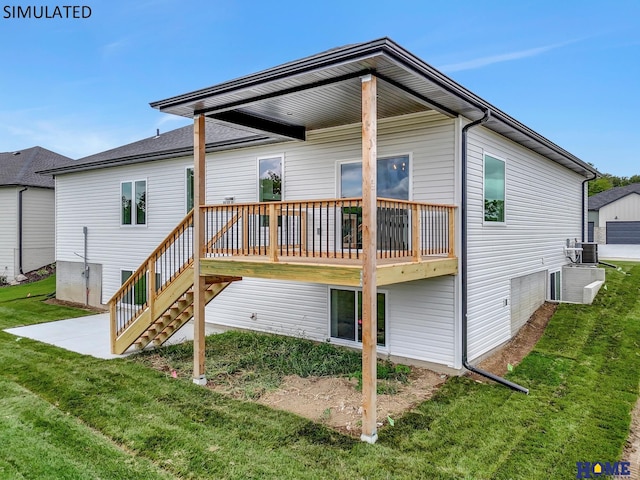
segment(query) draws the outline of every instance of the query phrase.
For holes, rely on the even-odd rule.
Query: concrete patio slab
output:
[[[82,354],[89,355],[97,358],[108,359],[124,357],[134,351],[128,352],[123,355],[113,355],[110,351],[110,336],[109,313],[101,314],[7,329],[6,332],[20,337],[25,337]],[[174,334],[166,344],[180,343],[193,339],[193,327],[191,321]]]

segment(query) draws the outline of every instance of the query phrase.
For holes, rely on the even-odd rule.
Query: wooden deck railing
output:
[[[206,257],[259,257],[274,262],[281,258],[295,257],[309,259],[362,259],[362,198],[348,198],[342,199],[211,205],[201,207],[205,213]],[[386,199],[377,199],[377,257],[383,259],[397,259],[403,261],[418,261],[425,256],[454,257],[454,206]],[[154,303],[159,294],[179,275],[193,264],[193,210],[182,221],[129,277],[109,301],[111,316],[112,340],[119,337],[143,311],[149,308],[152,317],[163,312],[155,312]]]
[[[347,198],[343,199],[230,204],[202,206],[205,212],[205,234],[208,241],[205,251],[206,257],[251,256],[261,256],[275,262],[281,257],[357,259],[362,258],[362,198]],[[421,257],[432,255],[454,257],[454,206],[388,199],[377,199],[377,230],[378,258],[394,258],[418,261]]]
[[[141,265],[123,284],[109,301],[112,323],[112,340],[120,335],[142,311],[149,307],[153,313],[154,302],[158,294],[164,290],[171,282],[178,275],[193,263],[193,210],[182,221],[147,258]]]

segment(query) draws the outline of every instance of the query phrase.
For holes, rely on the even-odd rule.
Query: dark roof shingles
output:
[[[0,186],[6,186],[11,185],[50,188],[54,188],[54,178],[50,175],[35,173],[43,170],[63,167],[72,164],[74,160],[38,146],[26,149],[13,152],[6,152],[0,153]]]
[[[617,187],[601,192],[589,197],[589,210],[597,210],[628,195],[633,193],[640,194],[640,183],[635,183],[627,186]]]
[[[173,130],[106,151],[82,158],[74,162],[74,167],[78,166],[103,163],[129,158],[153,156],[167,152],[193,148],[193,124]],[[211,122],[206,122],[206,136],[209,141],[215,143],[253,138],[255,134]]]

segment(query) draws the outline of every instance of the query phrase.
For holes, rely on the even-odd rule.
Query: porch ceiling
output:
[[[596,171],[577,158],[477,96],[387,38],[338,48],[214,86],[152,103],[151,106],[165,112],[187,117],[203,114],[217,121],[232,123],[251,129],[269,133],[274,137],[304,139],[306,131],[348,124],[358,123],[361,118],[360,76],[371,73],[378,77],[378,118],[384,118],[433,109],[451,117],[460,115],[470,120],[478,120],[489,108],[492,114],[491,119],[485,126],[583,175]]]

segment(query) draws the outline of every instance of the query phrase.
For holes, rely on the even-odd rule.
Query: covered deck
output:
[[[206,246],[200,260],[200,275],[223,275],[288,280],[349,286],[362,286],[363,255],[362,222],[362,198],[357,198],[209,205],[201,207],[204,214]],[[454,253],[454,206],[377,198],[376,285],[380,286],[438,276],[456,274],[458,263]]]

